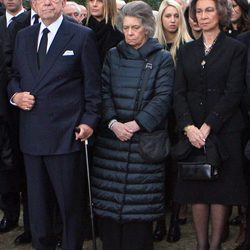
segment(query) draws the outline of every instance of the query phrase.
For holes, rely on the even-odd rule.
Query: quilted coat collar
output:
[[[133,60],[135,59],[136,60],[144,59],[148,58],[151,54],[159,50],[163,49],[162,44],[161,46],[157,39],[153,38],[149,38],[144,44],[143,46],[138,49],[136,49],[126,43],[124,40],[120,42],[117,46],[117,48],[120,54],[122,54],[125,58]]]

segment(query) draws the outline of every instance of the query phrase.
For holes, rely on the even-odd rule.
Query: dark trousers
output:
[[[20,199],[19,192],[12,192],[14,193],[9,192],[1,195],[2,209],[4,213],[4,217],[13,222],[18,222],[20,210]]]
[[[99,223],[100,227],[103,244],[103,250],[153,250],[152,224],[152,222],[133,222],[121,224],[111,219],[105,219],[101,218]]]
[[[41,156],[33,156],[24,154],[25,165],[27,181],[29,206],[30,222],[33,246],[38,250],[50,250],[55,249],[56,241],[56,228],[54,214],[55,205],[57,200],[63,225],[63,237],[62,239],[63,249],[68,250],[81,250],[83,242],[83,184],[84,186],[82,175],[83,171],[81,162],[81,152],[63,155]]]

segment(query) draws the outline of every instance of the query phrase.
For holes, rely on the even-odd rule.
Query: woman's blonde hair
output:
[[[104,5],[103,15],[103,19],[104,17],[106,23],[108,23],[110,19],[110,21],[113,27],[115,27],[116,23],[117,15],[117,9],[116,0],[102,0]],[[91,15],[90,12],[89,6],[88,4],[89,0],[87,0],[87,18],[86,23],[88,24],[89,19]]]
[[[188,42],[192,40],[187,30],[186,22],[184,16],[181,6],[174,0],[163,0],[159,8],[159,12],[156,21],[156,29],[155,36],[159,41],[162,45],[166,45],[168,42],[166,38],[164,33],[164,29],[162,21],[162,17],[165,10],[168,6],[170,6],[174,7],[177,11],[179,15],[179,24],[175,38],[171,47],[170,52],[175,62],[176,58],[176,54],[178,49],[180,45],[186,42]]]

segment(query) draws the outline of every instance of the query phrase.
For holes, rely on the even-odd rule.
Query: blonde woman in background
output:
[[[87,0],[87,16],[86,25],[93,30],[96,34],[100,58],[102,64],[104,60],[106,55],[106,54],[110,48],[115,47],[124,37],[122,33],[117,29],[116,25],[117,13],[117,9],[116,0]]]
[[[179,3],[174,0],[163,0],[159,8],[159,13],[156,22],[156,29],[155,36],[163,46],[167,50],[171,53],[175,63],[177,59],[177,52],[181,45],[192,40],[188,33],[186,23],[182,9]],[[181,224],[186,224],[186,218],[180,220],[179,218],[180,205],[175,203],[171,205],[173,210],[171,220],[167,237],[167,242],[177,242],[180,238],[180,232],[179,223],[181,220]],[[170,157],[166,165],[170,167],[167,172],[167,179],[166,183],[169,185],[165,188],[168,190],[171,189],[170,193],[173,193],[174,186],[177,173],[174,166],[175,162]],[[166,233],[165,217],[158,221],[153,235],[155,241],[162,241]],[[172,144],[175,144],[176,140],[175,125],[176,124],[175,119],[173,112],[171,112],[169,116],[169,132]]]
[[[181,45],[192,40],[188,33],[186,24],[182,9],[180,5],[174,0],[163,0],[159,8],[158,19],[157,17],[155,37],[158,38],[159,42],[168,50],[169,50],[174,60],[176,60],[176,55],[178,50]]]

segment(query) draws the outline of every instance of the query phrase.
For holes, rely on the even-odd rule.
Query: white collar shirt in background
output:
[[[25,10],[24,8],[14,16],[10,14],[10,13],[6,11],[6,26],[7,28],[12,21],[13,21],[12,18],[15,17],[16,17],[26,11]]]

